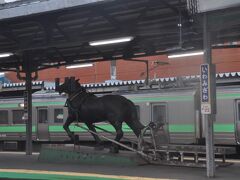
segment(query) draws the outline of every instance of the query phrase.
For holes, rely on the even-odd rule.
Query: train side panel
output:
[[[236,117],[237,113],[236,106],[237,99],[239,99],[240,98],[239,93],[239,89],[234,87],[218,87],[217,90],[217,113],[215,117],[213,115],[212,119],[214,120],[214,142],[215,144],[228,145],[236,145],[237,143],[236,130]],[[203,137],[205,137],[205,125],[203,127]],[[205,124],[205,122],[201,123]]]
[[[141,104],[142,108],[141,115],[141,122],[146,125],[152,121],[153,114],[152,109],[153,105],[159,105],[166,106],[166,125],[165,123],[166,134],[168,137],[170,143],[179,143],[188,144],[197,143],[199,136],[199,122],[197,122],[197,116],[199,116],[199,105],[195,102],[200,102],[195,98],[199,97],[196,90],[179,90],[177,91],[170,90],[166,91],[156,92],[141,94],[137,94],[127,95],[126,97],[133,101],[135,103]]]

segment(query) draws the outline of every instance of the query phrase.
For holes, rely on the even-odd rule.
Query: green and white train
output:
[[[139,114],[140,121],[146,125],[152,121],[158,121],[164,124],[163,129],[166,143],[181,144],[197,144],[203,142],[205,134],[204,122],[202,120],[200,113],[200,100],[199,91],[193,88],[174,88],[163,90],[146,90],[132,91],[122,94],[135,103]],[[62,126],[67,117],[67,110],[64,106],[66,100],[64,96],[60,96],[56,93],[35,93],[33,96],[33,142],[61,142],[68,141],[69,139]],[[214,143],[220,145],[232,145],[237,147],[240,142],[240,86],[217,87],[217,114],[215,118],[214,129],[215,136]],[[24,143],[25,139],[25,122],[23,116],[24,113],[22,105],[24,99],[20,98],[8,99],[0,99],[0,142],[5,145],[12,143]],[[87,132],[72,124],[71,130],[79,134],[82,141],[93,141],[92,136]],[[133,134],[127,125],[123,126],[124,135],[133,138]],[[98,125],[109,131],[114,132],[114,128],[106,123],[102,123]]]

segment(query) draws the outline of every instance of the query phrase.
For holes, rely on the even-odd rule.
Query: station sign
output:
[[[202,64],[200,68],[201,75],[200,79],[201,87],[201,113],[204,114],[210,114],[212,113],[211,104],[211,95],[210,88],[211,90],[210,75],[210,71],[209,64]]]

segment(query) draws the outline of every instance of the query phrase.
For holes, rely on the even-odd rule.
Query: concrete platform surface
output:
[[[0,179],[5,179],[7,178],[14,179],[63,179],[68,180],[66,179],[102,180],[122,179],[137,180],[145,180],[168,179],[191,179],[197,180],[208,179],[206,176],[206,169],[202,168],[196,168],[161,166],[148,165],[138,166],[115,166],[91,165],[63,163],[50,163],[42,162],[38,161],[38,153],[30,156],[26,156],[25,153],[13,152],[0,152]],[[239,179],[240,175],[240,160],[236,160],[233,165],[227,167],[223,167],[217,168],[216,173],[215,179],[220,180],[235,180]]]

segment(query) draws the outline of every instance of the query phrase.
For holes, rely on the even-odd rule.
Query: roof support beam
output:
[[[13,42],[13,43],[17,43],[17,44],[19,43],[15,35],[12,30],[7,24],[3,23],[2,22],[0,30],[0,34],[5,37],[9,40]]]
[[[128,33],[128,29],[127,29],[123,27],[123,23],[118,21],[118,20],[113,17],[114,16],[109,15],[109,13],[104,10],[103,7],[101,8],[93,8],[93,11],[95,11],[100,15],[106,19],[110,24],[114,26],[116,30],[121,32],[122,34],[126,34]]]
[[[170,3],[169,5],[169,1],[164,0],[160,0],[162,4],[164,4],[167,8],[171,9],[174,13],[179,14],[179,9],[174,6],[173,7]]]
[[[134,21],[130,23],[124,22],[120,22],[112,16],[108,14],[111,14],[106,9],[102,8],[94,8],[94,11],[98,12],[98,14],[102,16],[106,19],[118,30],[120,30],[121,33],[129,35],[129,34],[133,34],[136,30],[137,26],[136,28],[138,22],[145,17],[149,9],[150,5],[153,5],[151,4],[156,2],[157,1],[148,0],[145,6],[142,11],[141,10],[138,16]]]

